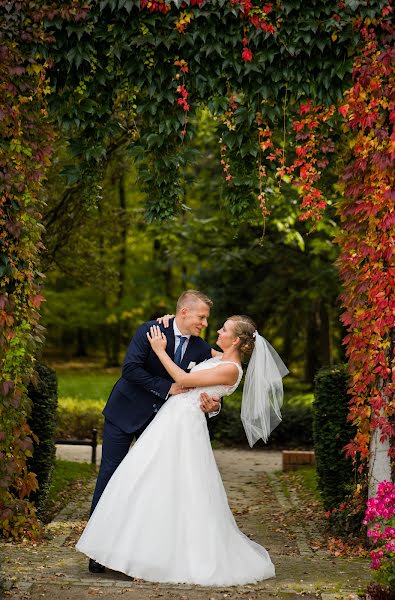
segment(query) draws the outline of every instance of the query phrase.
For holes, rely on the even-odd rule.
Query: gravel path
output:
[[[369,563],[367,559],[333,557],[320,542],[322,532],[318,529],[311,510],[298,495],[297,489],[288,486],[281,474],[281,453],[265,451],[227,449],[214,451],[226,487],[230,504],[239,525],[245,533],[268,549],[276,566],[276,578],[252,585],[217,589],[194,586],[153,584],[131,579],[119,573],[108,571],[100,576],[88,573],[86,557],[75,551],[74,546],[86,521],[94,482],[89,483],[87,496],[73,499],[47,527],[49,540],[36,547],[7,544],[2,544],[2,578],[9,590],[4,593],[13,600],[87,600],[97,595],[104,600],[114,600],[123,594],[129,599],[144,600],[158,598],[177,600],[237,600],[292,599],[300,598],[327,600],[356,598],[355,592],[369,581]],[[58,448],[58,457],[70,458],[68,451]]]

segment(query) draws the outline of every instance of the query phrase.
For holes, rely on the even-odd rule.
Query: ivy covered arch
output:
[[[395,55],[391,0],[350,0],[337,2],[288,0],[264,3],[253,0],[90,0],[73,0],[61,6],[36,0],[0,0],[0,122],[1,236],[0,347],[2,367],[0,417],[0,518],[4,534],[16,538],[35,533],[35,512],[27,499],[36,479],[26,468],[26,458],[32,449],[31,433],[25,421],[30,407],[24,391],[34,366],[34,354],[42,339],[39,323],[42,279],[39,271],[40,235],[40,210],[45,171],[51,160],[51,143],[59,131],[67,138],[74,161],[63,171],[69,182],[84,181],[90,194],[113,147],[124,143],[139,163],[139,174],[147,194],[147,218],[167,219],[182,208],[182,167],[188,159],[188,140],[194,135],[193,114],[204,103],[218,120],[221,162],[228,185],[226,195],[233,214],[240,217],[249,206],[258,204],[265,218],[271,208],[267,182],[277,178],[298,189],[302,218],[318,219],[327,199],[320,175],[330,164],[343,159],[344,200],[338,209],[342,223],[340,271],[344,287],[344,320],[349,332],[346,340],[350,364],[352,402],[349,415],[359,428],[347,451],[368,458],[372,431],[378,431],[384,441],[394,437],[394,342],[395,308],[393,292],[395,282],[394,139],[395,105],[394,67]]]

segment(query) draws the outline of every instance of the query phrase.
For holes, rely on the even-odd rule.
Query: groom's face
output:
[[[180,318],[177,322],[180,320],[180,331],[185,334],[199,336],[202,329],[208,325],[208,320],[210,312],[210,308],[201,300],[198,300],[183,307],[180,312]]]

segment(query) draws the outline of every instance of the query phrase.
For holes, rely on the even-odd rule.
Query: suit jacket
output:
[[[115,384],[103,412],[104,416],[122,430],[128,433],[134,432],[146,423],[153,413],[157,412],[166,400],[173,380],[164,368],[151,347],[146,335],[151,325],[158,325],[157,321],[149,321],[140,326],[133,337],[127,350],[120,379]],[[199,363],[211,357],[211,348],[204,340],[196,336],[191,336],[180,366],[186,371],[190,362]],[[172,319],[168,328],[160,326],[167,339],[166,350],[170,357],[174,357],[175,340]]]

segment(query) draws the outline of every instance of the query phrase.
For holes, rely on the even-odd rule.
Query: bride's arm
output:
[[[213,369],[206,369],[196,372],[186,373],[182,368],[178,367],[165,351],[167,341],[165,336],[157,326],[151,326],[149,334],[147,331],[147,337],[155,353],[166,370],[176,383],[180,384],[184,387],[203,387],[221,384],[226,385],[232,385],[236,383],[238,376],[238,370],[235,364],[226,363]]]

